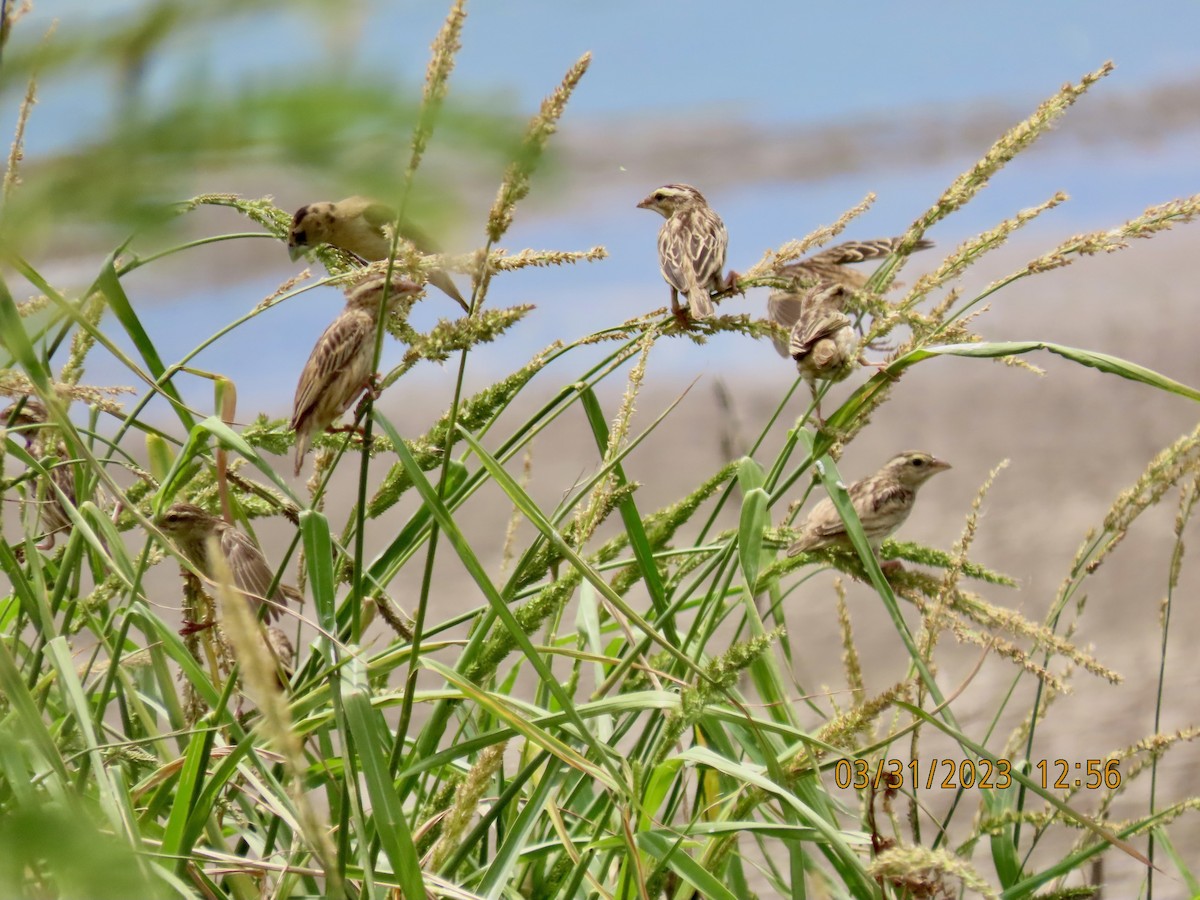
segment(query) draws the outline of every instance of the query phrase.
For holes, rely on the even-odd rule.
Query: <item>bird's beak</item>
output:
[[[637,208],[648,209],[652,208],[653,204],[652,196],[648,196],[637,204]]]
[[[288,248],[289,259],[293,262],[299,260],[304,254],[307,248],[301,245],[293,244],[289,243]]]
[[[951,464],[942,460],[935,458],[931,458],[930,463],[930,467],[938,471],[947,470],[952,468]]]

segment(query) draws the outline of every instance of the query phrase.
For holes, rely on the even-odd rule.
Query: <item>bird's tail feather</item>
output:
[[[707,318],[712,316],[715,312],[713,304],[707,289],[697,286],[689,291],[687,295],[690,313],[693,318]]]
[[[296,436],[294,464],[294,474],[298,477],[301,473],[305,456],[307,452],[309,443],[308,435],[304,433],[298,432]]]
[[[702,284],[693,265],[685,264],[681,267],[685,289],[683,292],[687,298],[690,315],[692,319],[700,319],[709,317],[714,314],[714,307],[709,294],[709,290],[707,284]]]
[[[428,281],[458,303],[465,311],[469,311],[469,307],[447,272],[441,269],[432,269],[427,273]]]

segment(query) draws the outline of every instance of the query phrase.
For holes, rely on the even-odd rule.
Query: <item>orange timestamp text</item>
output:
[[[901,789],[907,784],[915,791],[919,789],[1004,789],[1013,785],[1013,764],[1007,759],[944,759],[914,760],[849,758],[838,760],[833,767],[834,783],[841,789]],[[1042,759],[1027,769],[1035,782],[1040,782],[1042,789],[1116,789],[1122,783],[1118,759],[1089,759],[1084,762],[1071,763],[1064,759],[1047,760]]]

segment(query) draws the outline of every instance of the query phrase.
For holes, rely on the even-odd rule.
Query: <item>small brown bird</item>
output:
[[[280,584],[268,599],[267,594],[275,573],[251,539],[220,518],[188,503],[176,503],[159,516],[155,524],[173,539],[179,552],[207,577],[212,578],[212,569],[208,560],[207,540],[210,535],[216,537],[231,572],[234,586],[247,600],[255,613],[269,599],[267,618],[277,620],[290,600],[301,601],[295,588]]]
[[[847,267],[851,264],[885,257],[893,253],[902,241],[903,237],[847,242],[827,249],[782,268],[779,274],[798,282],[795,289],[772,291],[767,300],[767,319],[791,330],[800,316],[807,288],[818,282],[842,285],[852,291],[860,290],[867,284],[868,276],[863,272]],[[916,242],[913,252],[933,247],[932,241],[922,239]],[[777,339],[775,346],[780,355],[788,355],[788,347]]]
[[[892,458],[875,474],[852,484],[848,490],[849,498],[872,548],[877,552],[883,541],[897,530],[911,513],[918,489],[933,475],[951,468],[949,464],[921,451],[906,451]],[[805,552],[832,547],[852,547],[844,524],[830,497],[825,497],[813,508],[799,528],[799,538],[787,549],[787,556],[792,557]]]
[[[848,377],[857,365],[883,365],[870,363],[863,357],[858,336],[849,317],[842,311],[847,290],[842,284],[818,283],[804,291],[800,305],[800,314],[791,331],[788,350],[800,373],[808,384],[817,405],[817,417],[821,420],[820,403],[817,391],[817,381],[839,382]]]
[[[275,626],[270,626],[266,629],[265,640],[267,648],[276,661],[280,679],[280,688],[286,688],[286,679],[290,679],[295,672],[295,651],[289,638],[281,629]]]
[[[367,262],[387,259],[391,251],[392,231],[397,213],[391,207],[365,197],[355,196],[337,202],[325,201],[310,203],[295,212],[288,239],[289,256],[294,261],[304,253],[306,248],[328,243],[350,253]],[[428,281],[452,298],[466,311],[470,309],[448,274],[443,269],[432,269],[427,273]],[[434,242],[420,230],[405,222],[400,236],[423,255],[440,252]]]
[[[76,501],[74,474],[66,444],[59,441],[48,447],[47,431],[43,427],[48,421],[48,413],[43,404],[32,397],[26,397],[18,413],[18,403],[12,404],[0,413],[0,423],[12,428],[23,429],[26,448],[31,455],[43,459],[49,455],[56,460],[50,471],[50,479],[74,506]],[[45,551],[53,548],[57,534],[70,530],[71,521],[58,493],[50,485],[38,486],[41,493],[39,519],[45,536],[36,548]]]
[[[672,310],[681,325],[687,326],[687,316],[680,307],[678,296],[681,292],[686,296],[691,318],[707,318],[715,312],[709,293],[729,286],[736,280],[732,271],[726,281],[723,276],[729,235],[722,220],[710,207],[699,190],[687,184],[668,184],[657,189],[637,204],[638,208],[649,209],[660,213],[666,220],[659,231],[658,246],[661,273],[671,289]]]
[[[818,283],[806,291],[802,299],[800,314],[791,331],[788,352],[796,362],[797,368],[814,390],[816,380],[840,381],[846,378],[859,360],[859,342],[851,321],[843,311],[846,288],[839,284]]]
[[[296,390],[290,428],[296,432],[295,453],[295,474],[299,475],[313,436],[324,431],[340,418],[364,389],[371,387],[374,343],[380,304],[387,280],[380,275],[354,287],[349,291],[344,309],[319,338],[300,376]],[[397,275],[393,277],[388,292],[388,301],[420,292],[421,286]]]

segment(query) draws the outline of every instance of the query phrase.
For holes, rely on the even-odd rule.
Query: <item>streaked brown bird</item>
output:
[[[280,584],[268,598],[267,594],[275,574],[261,551],[250,538],[222,519],[188,503],[175,503],[156,519],[157,526],[173,540],[179,552],[208,578],[212,578],[212,567],[208,556],[207,539],[214,535],[228,564],[234,586],[246,599],[256,614],[265,601],[269,601],[266,616],[276,621],[290,600],[301,601],[295,588]]]
[[[295,475],[299,475],[308,449],[314,436],[328,429],[342,416],[364,389],[371,389],[374,346],[378,317],[387,279],[383,276],[378,276],[352,288],[348,293],[345,307],[317,341],[300,376],[296,390],[290,427],[296,433],[295,452]],[[412,280],[395,275],[386,294],[388,303],[400,297],[418,293],[422,288]]]
[[[735,276],[731,272],[727,281],[723,276],[729,235],[722,220],[696,188],[685,184],[668,184],[657,189],[637,204],[638,208],[653,210],[666,219],[659,232],[658,247],[661,274],[671,289],[671,309],[682,326],[686,326],[688,318],[679,304],[678,296],[681,292],[687,297],[689,314],[694,319],[710,317],[715,310],[709,292],[724,289],[733,283]]]
[[[266,647],[276,660],[280,678],[280,688],[286,688],[286,679],[290,679],[295,673],[295,651],[289,638],[281,629],[275,626],[270,626],[266,629],[265,640]]]
[[[366,197],[355,196],[339,201],[321,201],[304,205],[294,215],[288,238],[289,257],[295,261],[310,247],[329,243],[368,262],[388,259],[392,242],[392,228],[395,224],[397,210]],[[426,255],[440,252],[435,243],[416,227],[404,222],[400,237],[419,252]],[[427,274],[428,281],[452,298],[465,310],[469,308],[448,273],[441,269],[430,269]]]
[[[897,530],[910,515],[919,489],[933,475],[951,468],[949,464],[923,451],[906,451],[895,456],[876,473],[851,485],[848,489],[849,498],[872,548],[877,554],[883,541]],[[799,528],[799,537],[788,547],[787,556],[792,557],[802,553],[831,547],[848,548],[852,547],[845,525],[828,495],[814,507]]]
[[[76,502],[74,471],[66,445],[60,441],[51,442],[46,436],[48,432],[44,427],[48,421],[48,414],[44,404],[32,397],[26,397],[22,403],[13,403],[0,413],[0,425],[22,430],[27,452],[40,459],[51,457],[54,461],[48,476],[73,506]],[[49,484],[38,484],[40,496],[39,521],[45,536],[36,548],[45,551],[53,548],[57,534],[67,532],[71,526],[71,521],[59,495]]]
[[[839,382],[848,377],[858,365],[885,365],[868,362],[863,355],[859,337],[851,320],[843,311],[847,290],[843,285],[818,282],[804,292],[801,298],[800,314],[790,333],[788,351],[813,394],[818,419],[822,421],[817,381]]]
[[[859,341],[850,319],[843,311],[846,288],[839,284],[818,283],[804,293],[800,307],[800,314],[790,333],[788,349],[800,372],[813,389],[817,380],[840,381],[846,378],[859,360]]]
[[[873,240],[846,242],[824,250],[781,268],[779,275],[797,281],[795,289],[772,291],[767,300],[767,318],[787,329],[792,329],[800,316],[807,289],[816,283],[839,284],[853,291],[860,290],[866,285],[869,277],[866,273],[849,267],[854,263],[887,257],[902,243],[902,236]],[[923,239],[916,242],[913,252],[933,247],[933,241]],[[775,345],[780,355],[789,355],[788,348],[783,342],[776,340]]]

